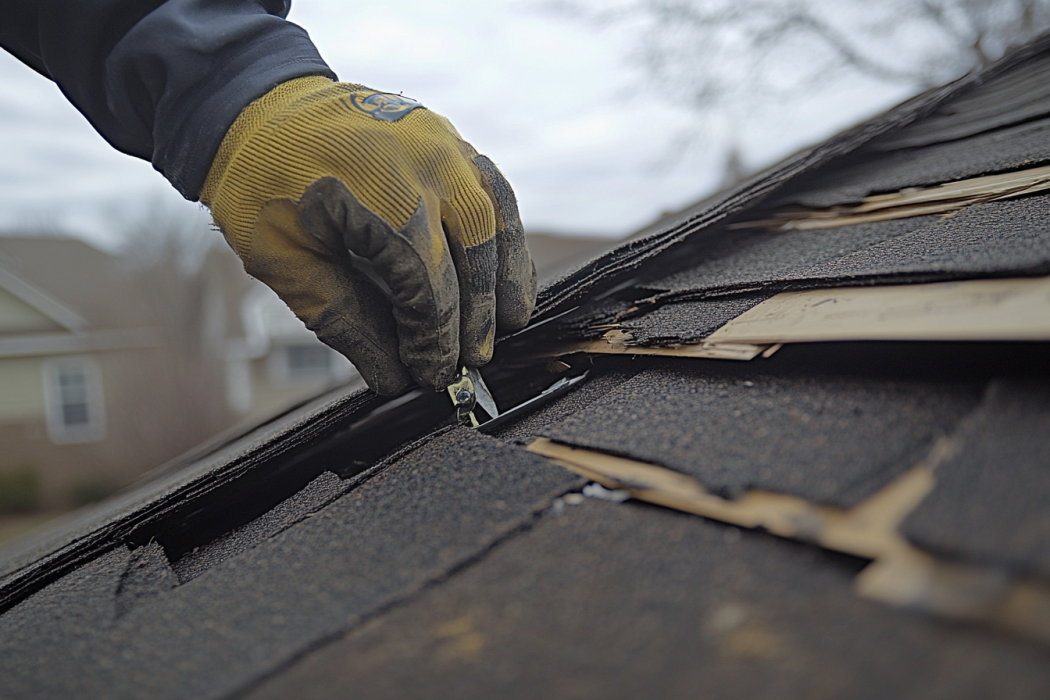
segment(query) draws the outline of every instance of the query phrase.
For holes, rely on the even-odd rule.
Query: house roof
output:
[[[150,313],[137,296],[129,293],[128,271],[122,268],[117,259],[79,240],[58,237],[0,236],[0,296],[16,321],[0,334],[0,358],[33,355],[50,355],[155,346],[159,341],[157,329],[148,327]]]
[[[78,239],[55,237],[6,235],[0,237],[0,265],[7,274],[34,288],[53,303],[62,306],[75,320],[59,322],[75,330],[88,326],[96,328],[119,328],[146,322],[146,310],[126,293],[126,271],[121,268],[119,260]]]
[[[941,209],[915,216],[916,189],[1050,164],[1050,148],[1036,135],[1050,108],[1043,77],[1050,64],[1050,40],[1044,37],[980,74],[930,92],[780,164],[544,287],[532,326],[502,341],[485,376],[503,409],[536,396],[562,376],[583,377],[573,387],[495,428],[450,427],[447,398],[417,391],[387,402],[365,393],[326,395],[246,432],[220,437],[115,497],[7,550],[0,564],[0,668],[11,697],[416,697],[860,696],[1043,697],[1050,686],[1050,469],[1050,388],[1045,361],[1050,330],[1042,278],[1050,272],[1050,231],[1044,190],[983,191],[986,182],[918,192]],[[787,331],[811,326],[841,342]],[[851,224],[860,207],[883,218]],[[1014,325],[995,324],[1007,308]]]

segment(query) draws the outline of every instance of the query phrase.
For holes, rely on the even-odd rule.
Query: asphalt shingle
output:
[[[919,546],[952,558],[1006,567],[1019,572],[1050,575],[1050,404],[1050,383],[1044,378],[993,382],[980,408],[960,424],[953,436],[957,443],[955,456],[937,469],[937,486],[904,523],[903,533]]]
[[[703,366],[677,364],[647,370],[588,408],[541,431],[547,438],[657,464],[696,476],[709,489],[731,498],[753,488],[794,495],[828,504],[850,507],[877,490],[898,474],[922,461],[937,438],[950,430],[978,404],[983,386],[979,383],[851,378],[842,376],[790,377],[760,374],[731,376],[710,375]]]
[[[380,616],[262,683],[248,697],[254,700],[281,698],[383,698],[406,697],[603,699],[666,698],[953,698],[1042,698],[1050,684],[1050,657],[1045,650],[977,630],[939,622],[858,599],[851,588],[858,562],[682,514],[634,504],[615,505],[588,500],[582,505],[565,507],[561,515],[547,514],[536,528],[506,542],[479,563],[405,605]]]
[[[1050,120],[1042,119],[969,138],[921,148],[880,153],[867,149],[851,158],[840,167],[823,170],[794,183],[775,199],[778,206],[798,205],[819,208],[857,202],[869,195],[894,192],[913,187],[928,187],[979,176],[1039,166],[1050,160]]]
[[[4,697],[181,698],[221,697],[249,683],[315,645],[443,577],[525,525],[558,494],[581,482],[579,478],[539,457],[470,431],[460,429],[438,436],[315,515],[177,587],[140,597],[118,617],[117,594],[136,555],[121,547],[57,581],[0,617],[0,677],[4,678]]]

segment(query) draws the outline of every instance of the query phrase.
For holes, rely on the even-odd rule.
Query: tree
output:
[[[737,132],[754,120],[766,117],[769,106],[789,111],[803,99],[825,98],[849,81],[873,80],[905,87],[912,92],[942,84],[987,65],[1050,27],[1050,0],[712,0],[605,0],[600,5],[586,0],[558,0],[547,4],[548,9],[601,26],[629,27],[633,38],[630,59],[642,69],[650,87],[690,108],[698,118],[697,128],[679,140],[694,140],[699,134],[720,134],[728,161],[733,158]]]
[[[211,230],[204,215],[193,216],[184,208],[176,209],[159,201],[147,202],[140,213],[124,224],[123,258],[128,289],[146,309],[150,324],[159,334],[160,345],[153,350],[130,353],[123,363],[126,386],[121,399],[114,402],[115,420],[133,426],[139,443],[126,445],[144,469],[157,466],[228,427],[236,419],[226,406],[224,388],[224,353],[231,296],[248,282],[233,254],[222,243],[220,233]]]

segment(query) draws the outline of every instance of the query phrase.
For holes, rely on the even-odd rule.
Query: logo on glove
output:
[[[411,99],[398,95],[383,93],[374,93],[365,97],[359,94],[353,94],[350,99],[352,105],[360,111],[380,120],[392,122],[402,118],[414,109],[423,108],[422,104]]]

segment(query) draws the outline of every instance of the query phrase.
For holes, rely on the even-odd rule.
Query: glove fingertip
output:
[[[365,380],[371,390],[380,396],[385,397],[393,397],[398,396],[408,391],[414,387],[415,383],[406,372],[403,377],[395,378],[377,374],[372,377],[371,381],[366,378]]]
[[[415,382],[421,386],[437,391],[442,391],[455,381],[458,371],[458,366],[454,363],[443,366],[425,367],[421,369],[415,368],[412,369],[412,375]]]
[[[497,289],[497,304],[496,315],[498,328],[502,332],[508,332],[522,329],[528,324],[535,307],[537,296],[537,278],[534,263],[529,259],[527,266],[521,266],[528,270],[527,274],[508,277],[500,280]]]
[[[494,349],[495,329],[491,321],[485,326],[471,342],[461,341],[461,348],[460,363],[469,367],[477,367],[485,365],[492,359]]]

